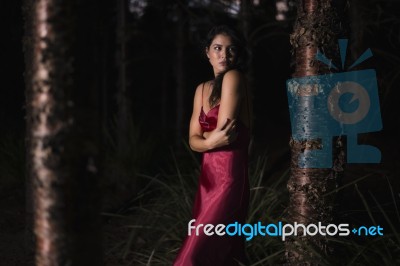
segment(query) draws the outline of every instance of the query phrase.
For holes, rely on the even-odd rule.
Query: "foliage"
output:
[[[154,176],[140,175],[144,179],[149,181],[148,185],[140,191],[124,214],[103,213],[105,217],[110,217],[109,224],[105,226],[106,238],[106,265],[171,265],[184,239],[187,228],[187,223],[191,218],[192,201],[195,193],[196,181],[199,175],[199,165],[195,156],[190,152],[191,162],[179,163],[172,152],[172,163],[174,171],[171,175],[164,172]],[[330,238],[329,243],[336,247],[337,256],[327,257],[308,247],[320,260],[323,265],[392,265],[399,262],[400,242],[400,235],[396,226],[400,223],[400,218],[393,189],[388,182],[388,187],[393,199],[396,215],[388,214],[387,207],[377,203],[375,207],[364,200],[365,210],[352,210],[349,215],[357,216],[361,213],[368,213],[372,221],[376,215],[384,216],[388,227],[388,233],[381,237],[361,238],[355,238],[351,236]],[[250,169],[250,177],[251,191],[250,208],[247,223],[254,223],[260,221],[264,224],[269,223],[276,223],[283,220],[288,199],[286,184],[288,177],[288,170],[275,179],[265,177],[268,166],[267,156],[260,156],[253,160]],[[258,236],[247,242],[247,254],[252,265],[271,265],[282,264],[285,250],[284,243],[279,237],[262,237]],[[362,194],[358,189],[357,184],[362,182],[366,177],[357,179],[351,183],[337,189],[339,191],[343,189],[354,189],[362,199]]]
[[[127,126],[128,136],[122,152],[117,141],[117,126],[115,121],[103,129],[104,143],[104,152],[103,165],[104,175],[101,181],[101,186],[104,196],[104,203],[103,209],[110,211],[121,207],[133,195],[138,191],[137,187],[142,187],[144,184],[139,183],[138,177],[138,173],[156,167],[151,163],[158,161],[157,156],[161,153],[157,150],[158,142],[156,137],[145,135],[141,129],[142,127],[130,120]]]

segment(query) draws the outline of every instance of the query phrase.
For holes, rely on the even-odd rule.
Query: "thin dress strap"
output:
[[[202,92],[201,96],[202,102],[202,108],[204,104],[203,100],[204,102],[203,98],[203,94],[205,83],[204,81],[202,88]]]

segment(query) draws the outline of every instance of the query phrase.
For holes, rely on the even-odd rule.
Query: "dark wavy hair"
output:
[[[246,42],[244,36],[237,31],[233,28],[226,25],[220,25],[214,27],[208,32],[205,43],[205,47],[209,49],[212,42],[217,35],[221,34],[229,36],[232,40],[232,44],[236,47],[237,51],[235,56],[235,60],[233,61],[232,65],[228,67],[225,71],[221,73],[216,76],[213,82],[213,89],[209,99],[209,103],[211,107],[213,106],[220,100],[221,96],[222,83],[225,73],[230,70],[235,69],[245,73],[246,69],[247,69],[248,55],[246,48]]]

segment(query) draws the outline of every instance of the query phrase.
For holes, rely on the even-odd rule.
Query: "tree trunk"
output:
[[[307,225],[311,223],[318,224],[318,222],[325,224],[332,222],[333,197],[325,197],[322,195],[335,188],[335,178],[343,163],[343,156],[336,160],[336,167],[329,169],[311,168],[307,165],[301,169],[298,163],[300,154],[308,150],[317,149],[321,144],[319,139],[310,139],[299,141],[292,138],[290,142],[291,152],[291,175],[287,185],[290,196],[287,219],[290,224],[295,222]],[[318,48],[325,54],[335,55],[332,48],[337,46],[336,39],[337,30],[334,26],[337,18],[329,0],[304,0],[298,2],[297,18],[295,24],[294,31],[291,36],[291,42],[293,49],[295,64],[294,78],[310,76],[327,73],[328,69],[318,63],[315,58]],[[289,265],[317,265],[321,263],[313,248],[320,254],[329,255],[332,251],[328,244],[327,240],[320,235],[310,236],[304,236],[300,229],[297,236],[286,239],[286,260]],[[306,129],[316,122],[311,120],[311,107],[303,114],[307,117],[302,121],[308,124],[297,125]],[[308,90],[297,91],[302,96],[312,96]],[[341,147],[340,138],[336,145]],[[303,110],[308,103],[304,102]]]
[[[242,31],[246,39],[248,40],[250,35],[250,23],[251,13],[252,1],[250,0],[242,0],[241,3],[240,12],[241,21],[240,19]]]
[[[129,125],[131,125],[131,111],[129,98],[127,94],[127,82],[126,67],[127,63],[126,34],[126,0],[118,0],[118,9],[117,13],[118,21],[117,25],[118,43],[118,51],[119,55],[118,59],[119,67],[119,79],[118,84],[117,105],[118,109],[117,124],[117,133],[118,149],[119,153],[123,156],[127,156],[129,147],[129,134],[130,130]]]
[[[176,8],[178,8],[177,36],[177,40],[176,69],[176,78],[177,82],[176,91],[176,137],[175,135],[176,144],[175,142],[176,147],[181,147],[182,136],[183,126],[184,102],[185,80],[185,63],[184,65],[185,58],[184,54],[185,44],[185,31],[186,17],[184,13],[184,7],[180,6]]]
[[[95,165],[96,157],[96,145],[93,133],[96,128],[80,118],[78,108],[86,107],[84,100],[76,101],[74,97],[79,97],[81,94],[76,81],[79,65],[75,64],[74,52],[79,48],[74,46],[76,33],[75,21],[77,12],[73,1],[37,0],[26,0],[26,8],[31,14],[27,16],[25,44],[26,62],[27,128],[29,177],[32,183],[33,208],[34,212],[35,260],[37,265],[43,266],[52,265],[100,265],[102,260],[99,227],[98,204],[99,200],[96,193],[97,170]],[[95,121],[92,116],[90,121]]]
[[[365,3],[358,0],[353,0],[349,3],[350,7],[349,16],[351,17],[347,20],[349,20],[351,35],[351,54],[352,62],[354,62],[363,51],[362,49],[364,48],[362,44],[363,43],[364,33],[364,27],[362,18],[361,14],[362,14]]]
[[[247,84],[247,96],[250,103],[254,102],[253,101],[254,74],[254,70],[252,61],[253,41],[250,37],[251,35],[251,21],[253,4],[251,0],[242,0],[240,9],[241,23],[241,28],[244,36],[247,43],[248,60],[246,80]],[[252,114],[253,110],[252,109],[252,104],[250,104],[250,113]],[[249,150],[250,154],[252,151],[252,145],[250,145]],[[253,121],[249,121],[250,125],[252,129]]]

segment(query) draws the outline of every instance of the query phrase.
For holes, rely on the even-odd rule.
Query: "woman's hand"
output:
[[[203,132],[203,138],[208,139],[212,131],[206,131],[208,132]]]
[[[214,130],[210,132],[204,132],[202,136],[206,139],[207,145],[209,149],[213,149],[224,146],[228,145],[235,141],[237,137],[236,126],[236,121],[234,118],[233,120],[227,119],[225,123],[222,127],[223,128],[217,128]]]

